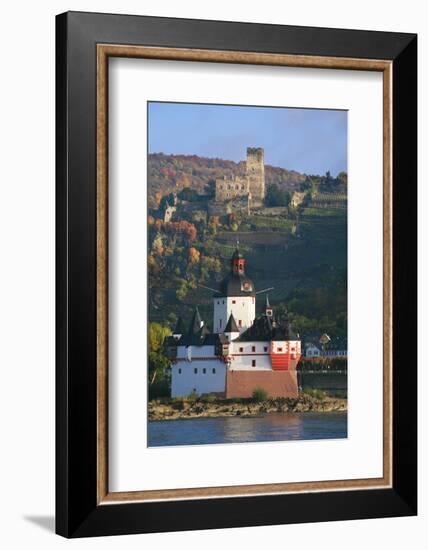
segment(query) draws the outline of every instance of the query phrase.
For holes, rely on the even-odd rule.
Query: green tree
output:
[[[290,203],[291,198],[289,192],[280,190],[277,184],[273,184],[268,187],[267,195],[266,193],[265,203],[268,207],[283,206],[287,207]]]
[[[176,291],[176,297],[178,301],[183,301],[187,295],[189,289],[188,286],[187,282],[185,280],[181,280],[178,287]]]
[[[169,385],[169,381],[170,375],[169,371],[170,363],[165,353],[164,346],[165,338],[171,335],[171,331],[168,327],[155,322],[149,323],[149,388],[155,384],[163,384],[165,387]]]
[[[196,190],[191,188],[192,187],[185,187],[178,193],[177,197],[183,200],[191,202],[195,202],[199,200],[199,196]]]
[[[171,335],[171,330],[166,326],[160,324],[160,323],[153,322],[149,324],[149,348],[150,352],[154,352],[158,353],[162,348],[164,341],[167,336]]]

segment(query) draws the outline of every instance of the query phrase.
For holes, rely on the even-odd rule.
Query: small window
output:
[[[206,368],[203,368],[202,373],[205,374],[206,374]]]
[[[242,320],[237,321],[239,322],[239,327],[242,327]]]
[[[256,360],[252,360],[252,367],[256,367]]]
[[[222,319],[219,319],[219,326],[221,329],[222,325]]]
[[[198,373],[198,369],[196,368],[194,368],[194,374],[197,374]]]
[[[255,352],[256,350],[256,346],[252,346],[252,352]]]
[[[232,304],[236,304],[236,300],[232,300]]]
[[[225,301],[223,299],[222,303],[224,306]]]
[[[178,370],[178,374],[181,374],[182,373],[182,369],[180,367]]]
[[[268,351],[268,347],[266,346],[264,346],[264,352],[267,352]]]
[[[281,348],[277,348],[278,353],[279,352],[282,352],[283,351],[282,346]]]
[[[243,347],[240,347],[239,349],[239,353],[240,351],[242,353],[243,351]]]
[[[214,367],[212,370],[213,375],[214,374],[216,374],[216,370]]]

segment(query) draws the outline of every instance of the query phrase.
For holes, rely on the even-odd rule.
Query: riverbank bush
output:
[[[200,400],[205,403],[214,403],[218,401],[218,399],[216,395],[211,393],[209,394],[205,394],[201,396]]]
[[[268,396],[267,391],[260,387],[257,388],[255,388],[252,394],[253,401],[257,403],[263,402],[268,400]]]

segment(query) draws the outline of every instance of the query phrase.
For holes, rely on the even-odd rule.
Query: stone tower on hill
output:
[[[245,175],[239,176],[234,176],[231,178],[224,177],[216,180],[215,199],[216,203],[233,203],[235,207],[244,207],[246,208],[263,206],[265,195],[264,153],[263,148],[257,148],[247,147],[247,158]]]
[[[249,179],[249,190],[253,202],[263,203],[265,196],[265,184],[264,161],[264,152],[263,148],[256,148],[248,147],[247,150],[246,172]]]

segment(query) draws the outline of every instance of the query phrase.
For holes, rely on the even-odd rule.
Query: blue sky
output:
[[[323,174],[328,170],[334,175],[341,171],[347,171],[347,111],[332,110],[235,106],[217,105],[149,102],[149,153],[157,153],[194,155],[238,161],[245,160],[247,146],[263,147],[265,151],[265,163],[309,174]]]

